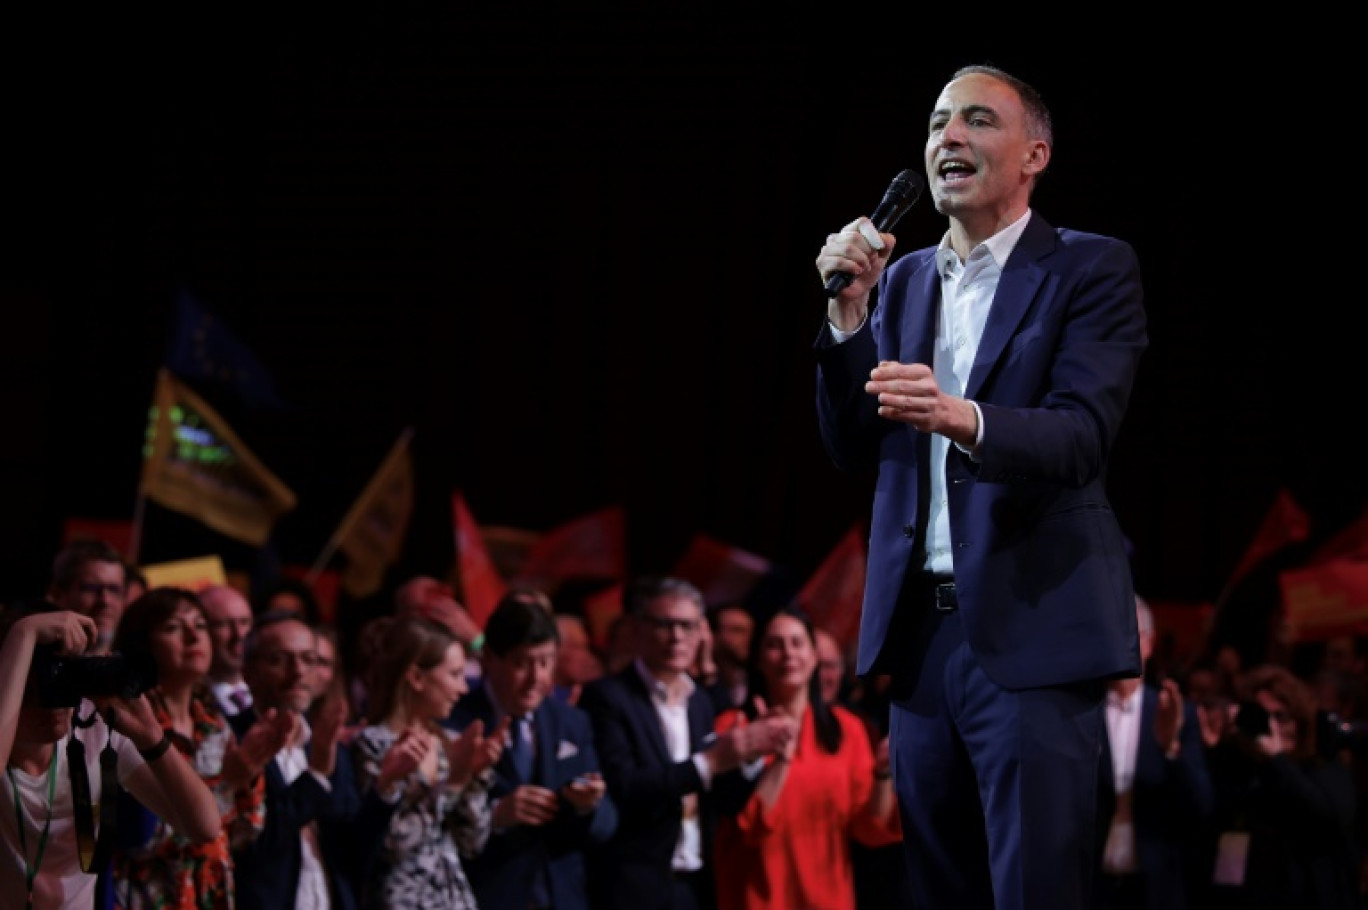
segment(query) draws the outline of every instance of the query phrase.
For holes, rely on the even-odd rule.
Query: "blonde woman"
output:
[[[376,652],[368,721],[352,743],[362,792],[373,787],[396,808],[366,873],[362,899],[365,907],[389,910],[466,910],[477,906],[460,857],[470,857],[482,849],[490,833],[491,814],[487,794],[493,778],[493,769],[505,742],[507,721],[487,737],[478,721],[458,736],[438,726],[466,690],[464,647],[446,626],[419,616],[398,618],[387,628]],[[401,777],[389,772],[397,766],[407,770]]]

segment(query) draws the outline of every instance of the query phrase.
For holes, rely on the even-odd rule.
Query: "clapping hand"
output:
[[[232,786],[242,786],[254,779],[283,747],[295,739],[299,732],[301,720],[297,714],[269,707],[261,714],[234,748],[230,748],[223,761],[223,775]]]
[[[1172,679],[1164,679],[1161,683],[1154,720],[1154,732],[1156,740],[1166,752],[1178,743],[1184,720],[1184,700],[1178,683]]]
[[[419,726],[413,725],[404,730],[391,744],[381,760],[376,782],[377,789],[383,794],[391,791],[396,785],[400,784],[420,767],[426,757],[436,744],[434,735]]]
[[[483,720],[474,720],[459,736],[446,740],[448,760],[450,765],[449,782],[456,787],[462,787],[471,779],[496,763],[502,752],[507,738],[511,718],[506,714],[489,735],[485,735]]]
[[[324,695],[318,711],[313,717],[309,754],[310,769],[329,778],[335,769],[337,745],[341,737],[348,714],[349,706],[345,697],[339,691],[333,691]]]

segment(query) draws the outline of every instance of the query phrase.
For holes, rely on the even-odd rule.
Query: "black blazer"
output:
[[[234,854],[236,903],[238,910],[273,910],[294,905],[302,858],[301,827],[316,820],[322,859],[329,876],[334,910],[356,910],[364,872],[394,809],[372,792],[362,798],[358,791],[350,750],[339,745],[329,791],[308,771],[288,785],[274,759],[265,768],[265,825],[259,836]],[[228,719],[240,739],[256,720],[255,710],[249,709]]]
[[[698,795],[702,835],[703,893],[714,894],[711,861],[712,839],[717,809],[716,793],[738,784],[739,771],[717,777],[706,791],[692,759],[676,762],[670,757],[651,695],[634,664],[617,673],[586,684],[578,703],[590,717],[604,775],[620,816],[616,834],[590,857],[591,906],[605,910],[649,910],[666,907],[672,890],[672,858],[682,822],[682,797],[691,793]],[[714,710],[711,698],[700,686],[692,693],[687,706],[691,753],[703,750],[714,736]]]
[[[1145,881],[1146,907],[1150,910],[1179,910],[1192,905],[1203,877],[1210,878],[1211,870],[1206,864],[1203,840],[1214,806],[1214,788],[1208,771],[1199,722],[1193,705],[1185,703],[1178,758],[1168,759],[1153,733],[1159,690],[1148,683],[1142,690],[1140,728],[1132,789],[1132,823],[1135,835],[1137,861]],[[1099,779],[1099,837],[1097,855],[1100,869],[1107,833],[1116,804],[1112,753],[1108,736],[1104,736]]]

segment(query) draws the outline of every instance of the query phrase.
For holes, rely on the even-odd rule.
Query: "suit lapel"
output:
[[[715,732],[713,728],[707,694],[697,686],[689,697],[688,706],[688,716],[689,720],[691,753],[704,748]]]
[[[1019,328],[1024,317],[1042,286],[1046,272],[1036,264],[1038,259],[1054,248],[1053,229],[1038,216],[1033,214],[1016,246],[1005,265],[987,317],[975,360],[965,391],[965,397],[976,397],[993,370],[999,366],[1002,353]]]
[[[920,308],[920,312],[915,311],[907,313],[901,321],[903,335],[898,340],[896,358],[903,363],[917,363],[932,364],[937,326],[936,321],[941,302],[940,277],[933,254],[919,272],[910,277],[908,293],[902,297],[905,306],[910,303]],[[898,324],[896,319],[889,324]]]
[[[547,707],[544,699],[534,713],[532,723],[534,739],[534,751],[533,755],[534,779],[545,786],[551,787],[559,783],[553,779],[553,774],[558,744],[558,737],[551,711]]]
[[[629,665],[622,673],[625,686],[635,696],[629,700],[628,710],[635,715],[635,727],[643,732],[655,755],[658,763],[662,765],[673,764],[665,741],[660,718],[655,708],[655,703],[646,683],[633,665]]]

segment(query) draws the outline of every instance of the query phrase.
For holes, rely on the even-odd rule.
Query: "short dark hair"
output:
[[[128,605],[120,618],[111,649],[129,656],[139,655],[152,656],[151,642],[153,631],[175,614],[182,603],[189,603],[197,609],[208,623],[209,617],[197,592],[188,589],[170,586],[159,586],[151,588]]]
[[[996,79],[1010,86],[1019,96],[1027,116],[1028,135],[1042,140],[1053,149],[1054,141],[1052,116],[1048,107],[1035,87],[1018,77],[996,66],[989,64],[976,64],[962,67],[953,74],[951,81],[973,74],[985,75]]]
[[[306,627],[316,637],[317,633],[314,627],[298,612],[285,609],[269,610],[253,619],[252,626],[243,643],[243,664],[251,664],[260,645],[260,639],[264,630],[273,626],[289,621],[296,622]]]
[[[504,656],[517,647],[537,645],[550,641],[559,642],[559,630],[551,613],[535,600],[510,594],[500,600],[485,623],[483,649],[497,656]]]
[[[51,583],[54,590],[64,592],[71,589],[83,567],[90,562],[101,562],[117,564],[127,574],[125,558],[113,545],[102,539],[94,538],[78,538],[67,543],[56,555],[53,563]]]

